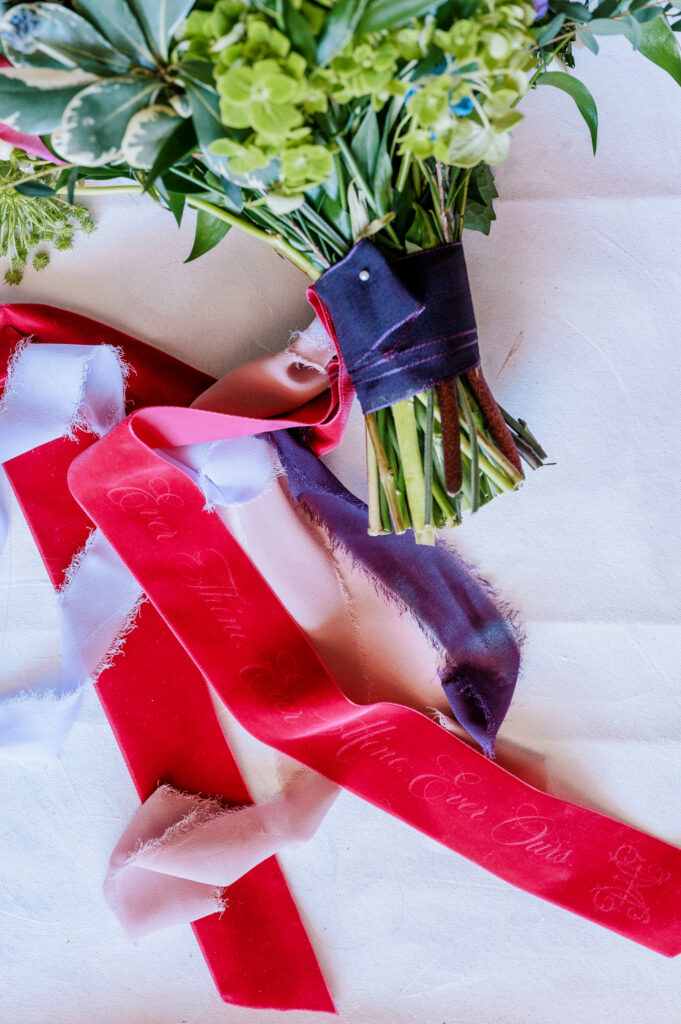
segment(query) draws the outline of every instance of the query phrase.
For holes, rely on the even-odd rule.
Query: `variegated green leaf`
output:
[[[22,3],[6,11],[0,23],[0,34],[8,57],[14,65],[48,66],[82,70],[101,76],[118,76],[128,71],[131,65],[129,58],[117,52],[87,20],[69,9],[50,2]]]
[[[27,134],[43,135],[48,134],[58,127],[68,103],[89,84],[95,80],[93,76],[79,73],[48,69],[4,68],[0,73],[0,121]]]
[[[122,154],[125,161],[135,168],[148,170],[152,167],[159,151],[182,121],[172,108],[161,104],[156,104],[144,108],[134,115],[129,122],[122,143]]]
[[[156,54],[163,60],[167,60],[169,51],[169,44],[175,32],[194,5],[195,0],[129,0],[130,5],[144,31],[148,42]]]
[[[70,162],[84,166],[96,166],[114,161],[120,158],[123,139],[131,118],[140,110],[153,103],[159,87],[156,82],[148,83],[141,79],[101,80],[87,87],[71,100],[65,110],[60,129],[53,136],[52,141],[59,155]]]
[[[208,167],[216,174],[220,175],[224,173],[227,165],[226,158],[210,153],[210,147],[214,141],[225,134],[225,130],[221,123],[219,109],[219,99],[214,89],[197,79],[193,77],[185,79],[186,92],[191,104],[192,114],[196,129],[197,138]]]
[[[139,23],[125,0],[78,0],[77,6],[102,33],[119,52],[127,55],[137,62],[153,66],[154,59]]]

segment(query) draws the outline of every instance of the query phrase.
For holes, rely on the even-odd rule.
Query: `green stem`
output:
[[[400,193],[404,190],[410,167],[412,155],[410,151],[407,151],[402,158],[395,186],[396,191]]]
[[[380,484],[377,460],[368,430],[365,428],[367,464],[368,470],[368,531],[370,535],[377,535],[383,532],[381,515]]]
[[[144,187],[140,185],[130,185],[128,186],[82,186],[74,188],[73,193],[76,196],[93,196],[121,194],[142,194],[144,191]],[[68,195],[68,187],[65,186],[57,190],[56,195]]]
[[[321,272],[279,235],[271,235],[229,212],[206,201],[192,196],[187,196],[187,205],[196,209],[207,212],[229,224],[236,227],[253,237],[265,242],[277,251],[305,273],[313,280],[317,280]]]
[[[389,465],[378,428],[375,414],[371,413],[366,416],[366,425],[374,450],[378,467],[379,476],[389,507],[390,514],[393,524],[396,533],[403,533],[407,528],[402,518],[396,491],[395,474]]]
[[[463,192],[459,214],[459,220],[457,236],[457,241],[461,241],[463,234],[465,217],[470,181],[470,170],[465,177]]]
[[[435,397],[433,388],[429,388],[427,396],[426,419],[424,441],[424,466],[425,488],[425,524],[431,526],[433,521],[433,467],[432,458]]]
[[[434,533],[432,523],[426,523],[425,490],[425,480],[419,443],[413,399],[408,399],[393,404],[391,408],[399,445],[408,503],[416,542],[420,544],[434,545]]]
[[[52,165],[40,171],[9,182],[0,186],[0,192],[15,189],[17,185],[35,181],[43,177],[58,173],[62,169],[76,166],[72,164],[65,164],[56,167]]]
[[[466,390],[458,378],[457,385],[459,403],[462,408],[467,425],[470,440],[471,480],[471,512],[476,512],[479,507],[480,499],[479,455],[476,428],[471,407]]]

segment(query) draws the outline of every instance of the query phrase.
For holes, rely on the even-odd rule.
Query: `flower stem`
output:
[[[207,212],[229,224],[236,227],[253,237],[265,242],[286,258],[305,273],[314,281],[321,275],[319,270],[279,235],[269,234],[231,213],[204,200],[191,196],[187,196],[187,205],[196,209]]]
[[[370,535],[377,535],[383,532],[381,516],[380,495],[380,484],[377,460],[367,425],[365,429],[367,462],[368,478],[368,531]]]
[[[479,507],[480,497],[479,455],[476,429],[471,406],[468,397],[461,381],[457,379],[458,396],[468,428],[470,444],[471,478],[471,512],[476,512]]]
[[[433,523],[433,461],[432,456],[433,446],[435,397],[433,388],[429,388],[427,395],[426,418],[423,455],[424,465],[425,487],[425,524],[430,527]]]
[[[89,196],[112,195],[141,194],[145,191],[142,185],[125,185],[123,186],[76,186],[73,191],[74,196]],[[57,190],[57,195],[68,195],[68,187],[65,186]]]
[[[416,542],[420,544],[434,545],[434,533],[432,523],[426,523],[425,480],[414,408],[414,399],[410,398],[393,404],[391,408],[398,440],[409,508]]]
[[[391,518],[396,533],[403,533],[406,529],[400,510],[396,491],[395,474],[388,462],[376,420],[376,415],[372,413],[366,416],[366,425],[376,458],[379,476],[388,504]]]
[[[37,180],[43,177],[55,174],[56,171],[75,166],[71,164],[64,164],[57,167],[51,165],[38,172],[30,174],[12,181],[6,183],[0,186],[0,192],[6,191],[11,189],[15,189],[17,185],[23,184]]]

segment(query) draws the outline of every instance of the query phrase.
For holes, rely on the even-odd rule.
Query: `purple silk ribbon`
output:
[[[459,242],[424,250],[389,262],[373,244],[366,239],[359,242],[346,258],[326,271],[311,288],[325,306],[332,321],[341,354],[364,413],[370,413],[416,394],[474,368],[479,362],[476,325],[463,248]]]
[[[489,755],[493,754],[496,735],[510,704],[518,675],[520,659],[518,640],[513,625],[498,608],[488,588],[473,575],[462,559],[441,543],[430,549],[416,545],[412,533],[367,536],[367,506],[344,487],[315,454],[298,442],[289,431],[278,431],[272,435],[293,498],[326,530],[333,543],[342,546],[390,598],[414,615],[421,627],[443,653],[440,675],[445,694],[458,721]]]

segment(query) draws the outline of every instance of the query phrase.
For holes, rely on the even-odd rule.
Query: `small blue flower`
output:
[[[450,104],[450,108],[457,117],[467,117],[473,112],[474,106],[471,97],[464,97],[456,105]]]
[[[6,45],[17,52],[28,54],[34,53],[40,43],[36,33],[40,27],[40,17],[32,10],[19,10],[14,13],[9,20],[9,24],[3,28],[2,37]]]
[[[548,0],[533,0],[534,5],[536,14],[535,20],[542,18],[547,12],[549,4],[548,5]]]

